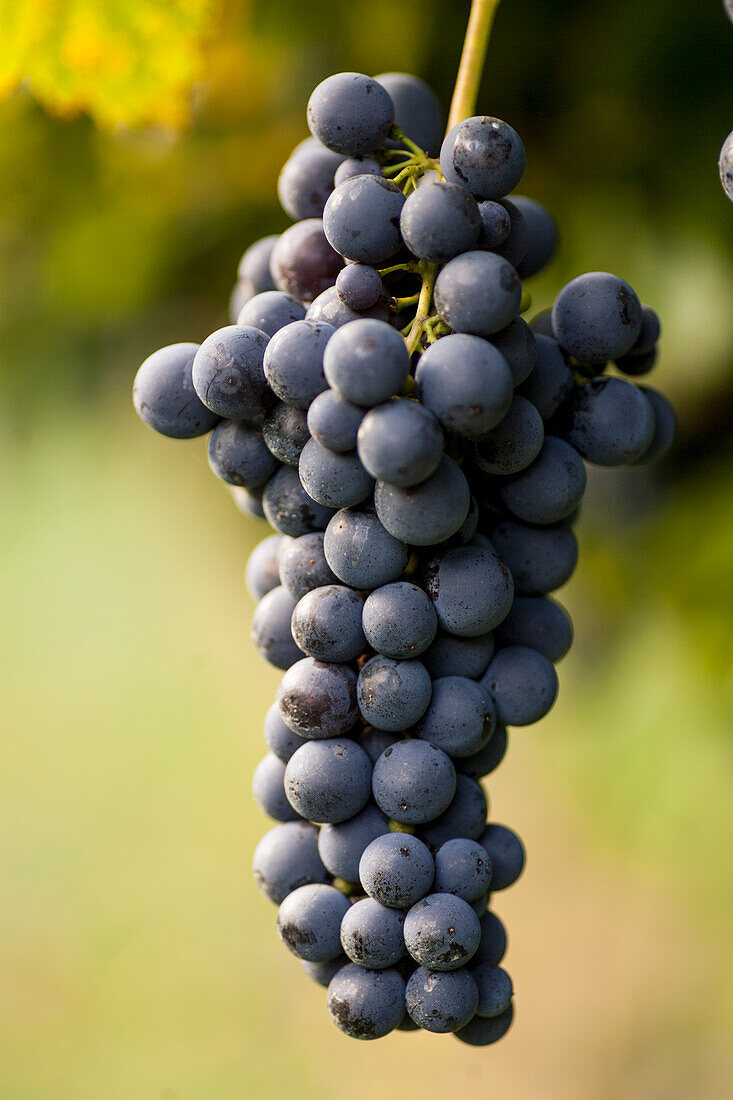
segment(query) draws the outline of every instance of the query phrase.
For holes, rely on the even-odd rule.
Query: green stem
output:
[[[448,119],[448,130],[464,119],[472,115],[475,109],[485,58],[492,26],[500,0],[472,0],[471,9]]]
[[[435,281],[437,276],[438,268],[437,264],[430,264],[423,275],[423,281],[418,301],[416,315],[406,336],[408,352],[412,355],[418,347],[423,331],[424,323],[430,315],[430,309]]]

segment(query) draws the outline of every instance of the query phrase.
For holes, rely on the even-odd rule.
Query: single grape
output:
[[[413,75],[400,72],[392,72],[377,75],[375,79],[387,90],[393,102],[395,122],[412,141],[431,156],[438,156],[445,126],[442,109],[439,100],[431,88],[421,79]]]
[[[508,973],[500,967],[494,967],[483,964],[472,968],[471,972],[479,992],[479,1002],[476,1011],[477,1016],[488,1018],[494,1018],[507,1011],[512,1001],[513,991],[512,981]]]
[[[270,270],[270,262],[272,251],[278,239],[278,234],[264,237],[256,241],[246,249],[240,260],[237,271],[238,280],[247,280],[252,288],[253,296],[262,292],[276,289]]]
[[[358,311],[370,308],[378,302],[383,293],[382,280],[377,270],[366,264],[354,263],[346,266],[340,271],[335,284],[339,298],[351,308]]]
[[[501,204],[507,210],[510,220],[510,231],[505,241],[493,250],[496,254],[506,259],[517,271],[528,249],[529,243],[529,232],[527,224],[521,211],[510,199],[502,199]]]
[[[310,437],[307,426],[306,411],[278,402],[265,416],[262,429],[262,437],[270,453],[278,460],[286,465],[297,466],[302,451]]]
[[[258,489],[250,490],[241,486],[230,486],[230,492],[236,506],[243,515],[261,519],[265,518],[262,503],[263,489]]]
[[[497,1017],[485,1018],[476,1015],[467,1025],[455,1032],[456,1038],[469,1045],[476,1046],[484,1046],[489,1045],[501,1039],[509,1029],[513,1021],[513,1006],[510,1006],[506,1011]]]
[[[395,969],[369,970],[350,962],[333,977],[328,987],[327,1004],[330,1017],[339,1029],[352,1038],[363,1040],[371,1040],[381,1038],[393,1030],[400,1022],[404,1013],[405,983]]]
[[[403,933],[404,915],[396,909],[384,906],[371,898],[364,898],[353,905],[344,915],[341,926],[341,943],[344,951],[352,962],[369,969],[382,969],[392,966],[401,959],[405,951]]]
[[[311,435],[323,446],[334,452],[341,453],[352,451],[356,448],[358,431],[365,414],[364,409],[344,400],[335,390],[327,389],[318,395],[308,409],[307,423]]]
[[[677,419],[672,405],[664,395],[649,387],[643,386],[640,388],[651,406],[654,416],[654,433],[649,445],[634,464],[651,464],[659,461],[666,456],[674,442],[677,431]]]
[[[496,201],[489,200],[478,203],[481,224],[478,242],[479,246],[490,249],[496,248],[507,240],[511,227],[511,221],[509,210],[503,205]]]
[[[506,931],[502,922],[493,912],[488,911],[480,918],[481,938],[479,946],[470,963],[472,969],[478,966],[497,967],[502,960],[507,950],[507,938]]]
[[[293,807],[303,818],[321,823],[338,823],[348,820],[365,807],[371,792],[371,763],[362,749],[353,741],[344,739],[310,740],[294,753],[286,765],[285,778],[286,796]]]
[[[228,309],[228,315],[231,323],[235,324],[240,313],[245,304],[257,293],[248,279],[238,279],[233,288],[229,298]],[[275,289],[274,285],[270,289]]]
[[[503,482],[500,491],[505,504],[515,516],[524,522],[543,525],[559,522],[572,514],[579,503],[586,486],[586,471],[582,460],[575,449],[568,442],[553,436],[546,436],[538,458],[527,468]],[[577,433],[573,432],[571,438],[576,438]]]
[[[513,393],[513,378],[506,360],[492,344],[476,336],[453,333],[434,343],[420,356],[415,376],[419,401],[434,413],[446,430],[469,436],[479,436],[495,426],[503,419],[511,405]]]
[[[544,421],[550,419],[573,392],[574,386],[573,375],[560,347],[554,339],[537,332],[535,333],[536,359],[534,368],[523,383],[517,388],[517,393],[531,402],[536,408]]]
[[[481,219],[477,204],[470,192],[460,185],[443,181],[429,182],[411,193],[405,202],[400,215],[400,228],[403,241],[414,255],[421,259],[436,263],[444,263],[461,253],[470,250],[477,242],[481,225]]]
[[[419,485],[405,489],[382,481],[377,482],[375,492],[375,507],[381,523],[396,538],[415,546],[430,546],[449,538],[457,532],[465,520],[470,507],[470,491],[466,479],[459,466],[444,454],[434,474]]]
[[[470,756],[456,759],[455,764],[458,772],[475,780],[479,780],[494,771],[502,761],[507,751],[508,743],[506,727],[498,723],[489,741],[479,752]]]
[[[256,848],[253,859],[253,868],[256,885],[267,898],[278,905],[296,888],[309,883],[324,883],[327,878],[327,872],[318,853],[318,829],[308,823],[299,821],[277,825],[262,838]]]
[[[409,582],[399,582],[381,587],[370,594],[364,603],[363,626],[366,639],[371,647],[383,656],[403,660],[420,655],[433,641],[437,628],[437,618],[432,604],[422,589]]]
[[[286,798],[284,786],[285,764],[276,756],[272,753],[268,753],[260,762],[253,773],[252,788],[253,797],[262,812],[279,821],[284,822],[301,820],[300,816],[292,807]]]
[[[488,825],[480,838],[480,842],[487,852],[492,864],[492,877],[491,886],[492,892],[505,889],[513,884],[519,877],[524,867],[525,855],[522,843],[518,836],[509,828],[499,824],[493,823]]]
[[[554,340],[554,336],[552,324],[552,308],[550,307],[539,312],[530,322],[530,327],[535,334],[545,336]]]
[[[719,170],[721,182],[724,190],[728,198],[733,202],[733,132],[731,132],[726,139],[721,149],[719,160]]]
[[[334,959],[318,962],[313,962],[306,960],[301,961],[304,970],[312,980],[322,987],[326,988],[330,985],[331,980],[349,961],[342,952]]]
[[[330,195],[323,212],[323,229],[330,246],[343,258],[371,265],[383,263],[397,252],[402,242],[400,234],[400,215],[406,200],[397,185],[380,176],[360,175],[344,181]]]
[[[365,721],[376,728],[392,732],[404,731],[419,720],[429,704],[431,693],[430,677],[423,665],[417,660],[397,661],[378,655],[366,662],[359,674],[357,692],[360,712]]]
[[[488,690],[495,701],[500,722],[512,726],[526,726],[538,721],[548,713],[555,701],[558,689],[557,673],[548,659],[536,650],[520,645],[512,645],[497,651],[488,668],[479,682]]]
[[[496,631],[497,644],[501,647],[516,646],[530,647],[540,653],[548,660],[555,663],[564,657],[569,650],[573,639],[572,623],[567,613],[561,605],[551,599],[540,597],[517,597],[514,601],[510,613]]]
[[[456,777],[456,792],[450,805],[439,817],[421,827],[419,831],[422,840],[438,848],[448,841],[457,838],[466,838],[479,841],[486,827],[487,803],[486,796],[481,786],[476,781],[459,772]]]
[[[356,452],[341,454],[328,450],[312,437],[305,445],[301,454],[298,467],[301,483],[310,497],[318,503],[335,509],[357,505],[372,494],[374,480],[362,465]]]
[[[356,699],[356,676],[348,666],[325,663],[309,657],[300,660],[287,671],[280,683],[277,699],[283,721],[294,732],[305,738],[323,739],[346,734],[358,719],[358,709]]]
[[[245,579],[248,590],[254,599],[258,600],[281,583],[279,577],[279,558],[281,546],[284,541],[283,536],[275,534],[264,539],[255,546],[248,559],[245,574]]]
[[[340,823],[322,825],[319,833],[318,846],[320,857],[330,873],[348,882],[359,882],[359,862],[364,851],[373,840],[388,833],[388,819],[378,807],[370,803],[352,818]]]
[[[602,272],[592,272],[576,277],[561,290],[555,301],[552,317],[554,335],[563,348],[582,363],[603,364],[628,352],[636,341],[641,331],[642,309],[636,294],[628,284],[616,276]]]
[[[399,332],[384,322],[366,318],[357,320],[338,329],[327,345],[324,357],[324,369],[329,385],[346,400],[360,406],[371,406],[380,404],[399,392],[407,378],[409,370],[409,355],[404,341]]]
[[[333,185],[337,186],[347,180],[359,175],[371,175],[382,176],[381,167],[377,161],[369,157],[350,157],[341,161],[334,174],[333,179]]]
[[[136,411],[143,421],[156,431],[171,438],[189,439],[204,435],[217,425],[220,417],[205,405],[195,391],[192,375],[192,367],[200,345],[191,343],[179,343],[157,350],[145,360],[136,374],[133,389],[133,400]]]
[[[409,554],[407,546],[388,532],[371,508],[356,509],[341,509],[329,523],[324,536],[324,550],[327,563],[337,577],[345,584],[358,589],[372,589],[398,579],[407,565]]]
[[[208,446],[208,459],[210,467],[216,476],[228,484],[254,488],[262,487],[280,466],[277,458],[270,452],[260,431],[244,422],[229,420],[221,421],[210,435]]]
[[[475,440],[474,461],[485,473],[504,476],[515,474],[529,466],[539,455],[544,439],[544,428],[541,416],[530,402],[520,395],[516,395],[508,411],[498,425]]]
[[[461,676],[448,676],[433,681],[431,701],[425,713],[415,727],[416,736],[441,749],[452,757],[463,757],[470,756],[481,750],[488,743],[496,724],[496,712],[492,701],[477,682]]]
[[[510,369],[515,387],[524,382],[531,374],[537,359],[537,347],[534,334],[523,318],[518,316],[513,319],[506,328],[493,334],[490,341],[495,348],[502,354]]]
[[[348,323],[358,319],[369,318],[386,322],[390,320],[390,313],[385,303],[381,300],[367,310],[361,311],[356,311],[342,301],[335,286],[331,286],[317,297],[310,306],[305,319],[326,322],[335,328],[339,328]]]
[[[280,582],[296,600],[312,590],[324,585],[335,583],[337,579],[328,566],[323,550],[324,535],[320,532],[312,532],[291,540],[284,540],[285,544],[280,551],[279,562],[279,572]]]
[[[323,370],[323,357],[327,343],[335,331],[332,326],[322,322],[307,320],[298,320],[280,329],[269,342],[264,357],[264,373],[270,387],[283,402],[300,409],[308,409],[311,403],[327,386]]]
[[[268,748],[281,762],[286,763],[297,749],[303,744],[303,740],[296,734],[289,730],[282,720],[278,706],[276,702],[270,706],[267,712],[264,725],[264,738]]]
[[[288,895],[280,905],[277,922],[278,933],[282,941],[292,953],[305,960],[315,962],[329,961],[341,955],[340,933],[341,921],[349,909],[350,903],[343,894],[332,886],[321,884],[309,884],[300,887]]]
[[[597,378],[577,387],[566,409],[565,439],[588,461],[600,466],[613,466],[633,463],[649,448],[654,432],[654,414],[650,403],[641,388],[619,378]]]
[[[518,315],[521,297],[521,284],[515,271],[509,262],[494,253],[475,251],[464,253],[450,261],[441,270],[436,280],[434,298],[437,311],[442,320],[456,332],[488,336],[505,328]]]
[[[486,913],[490,899],[490,892],[487,892],[476,900],[470,903],[472,909],[480,920],[482,916]]]
[[[476,546],[465,546],[452,549],[430,560],[425,570],[424,587],[433,601],[441,628],[451,633],[466,637],[478,637],[490,631],[504,619],[510,610],[514,592],[513,580],[504,562],[492,551]]]
[[[537,274],[545,268],[554,257],[558,247],[559,239],[557,224],[544,206],[527,196],[513,195],[511,201],[523,217],[527,231],[527,247],[522,258],[517,267],[517,272],[522,280]]]
[[[278,290],[291,295],[305,303],[311,303],[324,291],[331,287],[343,264],[341,257],[331,247],[323,232],[323,222],[316,217],[299,222],[287,229],[278,240],[271,255],[271,272]],[[313,318],[323,320],[328,318]]]
[[[268,401],[268,392],[263,366],[263,359],[268,337],[263,331],[250,326],[232,325],[219,329],[207,337],[196,352],[192,367],[192,381],[197,395],[204,404],[219,416],[234,419],[253,419],[265,411]]]
[[[342,156],[328,149],[315,138],[311,137],[300,143],[291,154],[280,172],[277,182],[278,198],[286,214],[295,221],[311,218],[320,218],[326,201],[334,186],[334,175],[343,160]]]
[[[252,620],[251,637],[258,654],[277,668],[287,669],[300,659],[302,655],[292,637],[290,623],[295,604],[293,597],[283,587],[279,586],[274,588],[261,598],[257,605]]]
[[[412,739],[397,742],[386,749],[375,763],[372,778],[373,795],[380,809],[393,820],[409,825],[424,824],[438,816],[451,804],[456,788],[456,773],[452,762],[442,750],[423,741]]]
[[[431,476],[437,468],[443,452],[443,437],[437,418],[429,409],[413,400],[396,398],[368,410],[358,430],[358,454],[366,469],[378,480],[404,488],[419,484]]]
[[[406,985],[405,1001],[408,1014],[419,1027],[434,1033],[447,1033],[454,1032],[463,1027],[474,1017],[478,1000],[478,990],[470,972],[464,968],[445,972],[433,971],[420,966],[411,976]]]
[[[447,180],[461,184],[478,197],[484,199],[500,199],[514,190],[523,175],[525,164],[525,150],[520,137],[512,127],[499,119],[487,116],[474,116],[459,123],[448,132],[441,147],[440,162],[442,173]]]
[[[562,587],[572,575],[579,559],[577,539],[571,527],[567,525],[539,528],[535,528],[510,519],[499,523],[492,531],[492,540],[497,552],[508,567],[513,577],[517,595],[542,595]]]
[[[469,904],[460,897],[447,893],[432,893],[415,904],[405,916],[404,939],[408,952],[421,966],[434,971],[450,971],[465,966],[478,948],[481,934],[479,920]]]
[[[371,842],[363,852],[359,865],[359,879],[368,895],[384,905],[400,909],[408,908],[428,893],[434,878],[434,860],[425,844],[416,837],[407,833],[396,832],[383,835]]]
[[[342,585],[332,584],[311,590],[299,600],[293,612],[291,626],[293,638],[302,652],[311,657],[328,662],[347,662],[356,658],[365,649],[366,643],[362,625],[363,598],[356,592]]]
[[[494,652],[493,634],[489,633],[470,638],[459,637],[439,630],[431,646],[421,655],[421,660],[433,679],[449,676],[465,676],[471,679],[477,679],[485,670]]]
[[[455,895],[469,903],[476,901],[488,892],[491,875],[491,864],[484,849],[478,842],[463,838],[455,838],[441,845],[435,854],[435,874],[434,889],[437,894],[448,894]]]
[[[330,149],[345,156],[352,157],[370,153],[385,140],[394,120],[394,105],[387,90],[371,78],[362,74],[347,72],[331,75],[320,83],[313,92],[307,105],[307,121],[312,134]]]
[[[308,494],[301,484],[296,468],[283,465],[266,484],[263,495],[263,506],[266,518],[272,527],[284,534],[296,537],[310,532],[324,530],[334,513],[333,510],[317,503]]]
[[[291,294],[273,290],[256,295],[245,304],[237,319],[237,324],[241,326],[251,326],[264,332],[271,337],[286,326],[305,317],[305,310],[300,301]]]

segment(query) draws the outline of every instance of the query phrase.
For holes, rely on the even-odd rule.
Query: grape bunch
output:
[[[311,95],[307,114],[311,135],[292,152],[278,179],[279,201],[294,223],[281,234],[256,241],[243,255],[231,301],[232,321],[199,344],[181,343],[155,352],[140,367],[133,394],[140,417],[161,433],[182,439],[209,433],[209,463],[244,513],[265,518],[275,531],[252,551],[245,577],[257,604],[251,629],[255,648],[284,674],[263,728],[268,752],[254,773],[254,798],[276,823],[256,847],[253,872],[261,892],[277,906],[279,936],[313,980],[327,988],[328,1013],[339,1029],[357,1039],[376,1039],[396,1028],[447,1033],[478,1047],[499,1040],[513,1021],[513,986],[503,963],[507,932],[489,904],[523,871],[523,843],[509,827],[489,820],[483,780],[501,763],[507,748],[507,728],[531,725],[549,712],[559,688],[555,666],[572,644],[569,614],[550,595],[571,577],[578,555],[574,524],[587,480],[584,460],[604,467],[660,460],[674,441],[675,414],[661,393],[628,380],[647,375],[656,361],[660,322],[623,279],[600,271],[579,276],[561,290],[552,309],[526,323],[522,282],[546,267],[558,246],[555,222],[539,203],[514,193],[526,166],[523,143],[511,125],[492,117],[468,117],[443,136],[442,112],[432,89],[413,76],[342,73],[326,79]]]

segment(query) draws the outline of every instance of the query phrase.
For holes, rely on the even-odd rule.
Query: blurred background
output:
[[[129,394],[136,367],[156,346],[201,338],[223,323],[239,255],[254,238],[287,226],[274,194],[277,171],[305,130],[304,109],[312,86],[333,71],[411,70],[429,80],[448,105],[469,3],[462,0],[372,0],[357,6],[324,0],[128,0],[107,6],[88,0],[23,0],[5,12],[0,81],[0,511],[1,710],[0,785],[0,1097],[4,1100],[200,1100],[443,1097],[456,1090],[485,1090],[508,1100],[725,1100],[733,1094],[730,1038],[733,1019],[731,725],[733,706],[733,210],[717,180],[717,152],[733,124],[733,29],[717,0],[691,5],[672,0],[503,0],[489,53],[478,109],[505,118],[522,133],[529,157],[522,190],[549,206],[562,227],[562,254],[532,288],[536,310],[548,305],[563,282],[585,270],[610,270],[626,278],[663,318],[662,356],[652,382],[673,397],[680,419],[679,445],[664,466],[650,471],[594,471],[580,527],[581,565],[561,598],[576,620],[576,646],[560,667],[561,699],[541,726],[514,732],[509,756],[488,782],[493,818],[517,828],[529,849],[526,873],[495,905],[510,931],[507,965],[518,991],[516,1024],[504,1042],[481,1052],[446,1038],[396,1033],[377,1047],[348,1041],[328,1022],[323,995],[277,941],[273,911],[250,880],[251,851],[268,824],[251,803],[250,775],[263,750],[261,724],[279,677],[254,655],[248,636],[252,605],[243,585],[244,560],[266,525],[240,515],[207,468],[204,442],[174,443],[152,434],[134,415]]]

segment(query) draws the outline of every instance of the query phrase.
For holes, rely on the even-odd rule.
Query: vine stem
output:
[[[437,275],[437,265],[431,263],[424,274],[418,301],[416,314],[406,338],[408,352],[411,356],[418,348],[424,327],[424,323],[430,315],[430,310],[435,282]]]
[[[495,16],[500,0],[472,0],[471,9],[449,114],[447,129],[449,130],[464,119],[471,116],[475,109],[489,39]]]
[[[448,119],[447,130],[471,115],[475,108],[492,26],[500,0],[472,0],[468,22]],[[415,317],[405,338],[410,356],[417,350],[425,329],[425,323],[431,315],[432,296],[437,274],[437,265],[429,264],[424,274]],[[411,149],[411,142],[406,142],[407,147]]]

